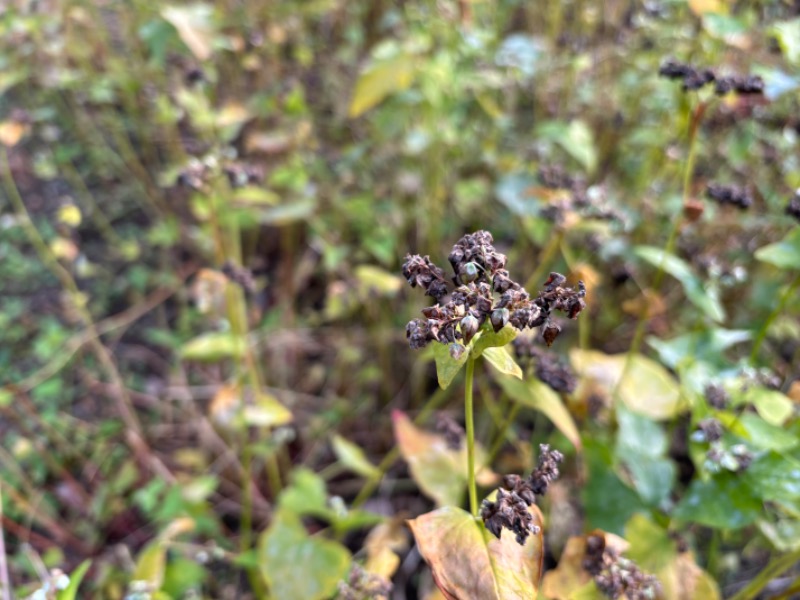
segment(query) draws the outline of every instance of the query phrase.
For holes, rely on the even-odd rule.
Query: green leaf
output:
[[[531,535],[523,546],[519,545],[510,531],[503,531],[500,539],[495,538],[474,516],[457,507],[447,506],[421,516],[408,522],[416,540],[420,553],[430,566],[436,583],[446,597],[461,600],[479,599],[484,600],[528,600],[536,597],[542,572],[543,549],[543,534]],[[541,517],[535,505],[530,508],[534,516],[534,524],[542,525]]]
[[[632,412],[620,404],[617,408],[618,434],[615,454],[618,460],[626,466],[634,486],[642,500],[652,506],[657,506],[668,498],[676,475],[674,464],[665,457],[668,444],[666,435],[658,424],[644,416]]]
[[[80,585],[89,569],[92,561],[87,559],[80,564],[70,575],[70,580],[68,586],[62,590],[58,591],[56,596],[57,600],[74,600],[79,597],[77,595]]]
[[[791,509],[797,509],[800,505],[800,462],[794,457],[788,457],[772,451],[753,461],[744,472],[742,477],[752,490],[753,494],[765,501],[777,502]]]
[[[245,350],[245,340],[229,332],[214,332],[201,335],[185,343],[179,351],[183,359],[204,362],[214,362],[226,358],[240,358],[244,356]]]
[[[504,347],[516,338],[517,332],[512,326],[508,325],[504,326],[499,332],[495,332],[486,324],[479,334],[471,343],[471,356],[477,359],[487,348]]]
[[[657,268],[661,268],[680,282],[689,300],[714,321],[722,321],[725,317],[724,310],[720,302],[716,288],[706,288],[700,278],[696,276],[689,265],[678,257],[671,254],[665,254],[661,248],[650,246],[638,246],[633,249],[635,254]]]
[[[581,378],[581,385],[593,386],[594,389],[603,391],[610,397],[616,388],[620,398],[629,409],[657,420],[669,419],[683,411],[685,407],[678,384],[669,372],[656,362],[640,354],[631,356],[625,379],[619,384],[629,355],[625,354],[608,355],[598,351],[574,349],[569,352],[573,368]]]
[[[780,451],[793,448],[800,444],[800,440],[797,435],[785,430],[779,426],[771,425],[757,415],[750,413],[745,413],[738,417],[731,413],[723,413],[717,417],[727,428],[731,428],[738,424],[742,430],[742,436],[749,440],[754,447],[759,449]]]
[[[744,396],[746,401],[754,406],[759,415],[769,424],[777,426],[781,426],[794,413],[794,406],[791,400],[786,396],[780,392],[760,387],[752,387],[747,390]]]
[[[597,150],[592,131],[584,120],[574,120],[569,123],[554,121],[546,122],[537,129],[537,136],[555,142],[577,161],[590,173],[595,171],[598,161]]]
[[[337,434],[332,437],[332,446],[337,459],[349,469],[358,474],[370,479],[380,477],[381,471],[367,459],[362,449],[356,445]]]
[[[327,516],[327,494],[324,480],[318,475],[306,467],[297,467],[292,472],[290,485],[281,492],[278,501],[278,505],[281,510],[290,510],[299,515]]]
[[[651,573],[656,572],[668,566],[675,558],[677,553],[675,541],[670,538],[667,531],[642,514],[636,514],[628,522],[625,527],[625,540],[630,543],[630,548],[626,551],[626,556],[635,562],[643,570]]]
[[[339,581],[343,580],[349,571],[352,559],[348,550],[339,543],[316,536],[309,536],[298,516],[283,508],[276,513],[270,526],[259,538],[260,569],[273,597],[285,600],[324,600],[336,594]]]
[[[599,528],[622,536],[625,525],[633,514],[646,509],[636,492],[629,487],[613,472],[611,451],[601,442],[587,438],[585,442],[585,453],[589,475],[587,483],[581,491],[581,496],[586,513],[586,529]]]
[[[438,383],[442,389],[446,389],[450,384],[469,358],[470,350],[468,346],[459,359],[453,359],[450,354],[449,345],[440,343],[434,342],[433,346],[433,350],[437,373]]]
[[[675,509],[673,515],[677,520],[693,522],[717,529],[739,529],[755,522],[760,515],[762,503],[755,495],[751,485],[739,474],[724,472],[706,481],[694,480],[688,490]]]
[[[778,551],[783,552],[790,552],[800,549],[800,520],[787,518],[779,518],[772,522],[765,520],[759,520],[757,524],[759,529]]]
[[[354,90],[348,113],[351,118],[357,117],[378,104],[391,94],[407,89],[412,84],[417,72],[416,60],[413,55],[402,53],[390,58],[372,62],[360,75]]]
[[[149,589],[157,590],[160,589],[163,583],[166,566],[166,548],[160,539],[156,539],[150,543],[140,552],[132,579],[134,581],[144,581],[148,583]]]
[[[491,365],[501,373],[515,377],[521,380],[523,376],[521,369],[509,352],[503,347],[488,347],[483,352],[483,356]]]
[[[800,269],[800,228],[795,227],[779,242],[773,243],[758,249],[755,253],[755,257],[759,260],[769,263],[781,269]]]
[[[551,421],[578,450],[582,449],[580,435],[572,416],[557,393],[538,379],[533,379],[526,381],[519,381],[505,377],[495,377],[495,379],[512,400],[541,412]]]

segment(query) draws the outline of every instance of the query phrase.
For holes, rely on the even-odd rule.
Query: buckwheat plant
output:
[[[475,477],[473,402],[474,362],[482,356],[501,372],[521,378],[521,370],[505,347],[522,330],[538,328],[546,345],[550,347],[561,331],[561,326],[553,319],[556,311],[574,320],[585,307],[585,285],[579,280],[576,289],[565,286],[566,277],[553,271],[534,297],[512,277],[507,269],[507,257],[494,248],[492,235],[486,231],[479,231],[462,237],[453,247],[448,258],[454,274],[450,277],[427,256],[408,255],[403,266],[403,274],[412,287],[422,288],[437,303],[422,310],[423,317],[408,322],[406,331],[410,346],[417,350],[433,343],[440,386],[446,388],[462,367],[466,365],[465,411],[470,511],[472,515],[479,515]],[[499,538],[503,528],[511,530],[521,546],[535,526],[527,509],[534,502],[534,494],[543,494],[548,483],[558,475],[557,463],[562,459],[561,454],[543,445],[538,469],[528,478],[512,475],[507,476],[495,502],[484,502],[479,514],[490,532]]]

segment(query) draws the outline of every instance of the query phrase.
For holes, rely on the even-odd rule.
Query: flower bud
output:
[[[561,331],[561,327],[560,326],[550,322],[548,322],[544,327],[542,333],[544,340],[549,348]]]
[[[474,282],[478,278],[479,272],[478,265],[473,262],[468,262],[462,266],[460,273],[460,278],[462,282],[466,284]]]
[[[476,317],[469,313],[460,321],[462,337],[467,345],[477,332],[479,328],[479,323]]]
[[[497,332],[501,330],[508,322],[510,316],[508,308],[500,308],[494,310],[491,315],[490,320],[494,331]]]

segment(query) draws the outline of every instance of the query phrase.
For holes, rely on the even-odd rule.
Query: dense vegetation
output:
[[[446,558],[456,552],[456,571],[502,580],[519,569],[528,582],[507,598],[539,597],[791,598],[800,593],[800,6],[795,0],[501,1],[277,1],[11,0],[0,13],[0,533],[0,598],[261,599],[469,598]],[[443,536],[442,514],[468,524],[470,539]],[[484,545],[506,553],[507,567],[485,566]],[[480,253],[452,258],[480,230]]]

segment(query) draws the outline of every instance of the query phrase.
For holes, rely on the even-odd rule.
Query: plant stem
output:
[[[478,510],[477,501],[477,493],[475,477],[475,441],[473,411],[473,390],[474,368],[475,359],[471,358],[466,363],[465,412],[466,427],[468,470],[468,487],[469,493],[470,511],[473,515],[477,515]]]
[[[800,561],[800,550],[796,550],[790,553],[785,554],[774,559],[754,578],[742,589],[738,593],[731,597],[731,600],[750,600],[757,597],[762,589],[773,579]]]

